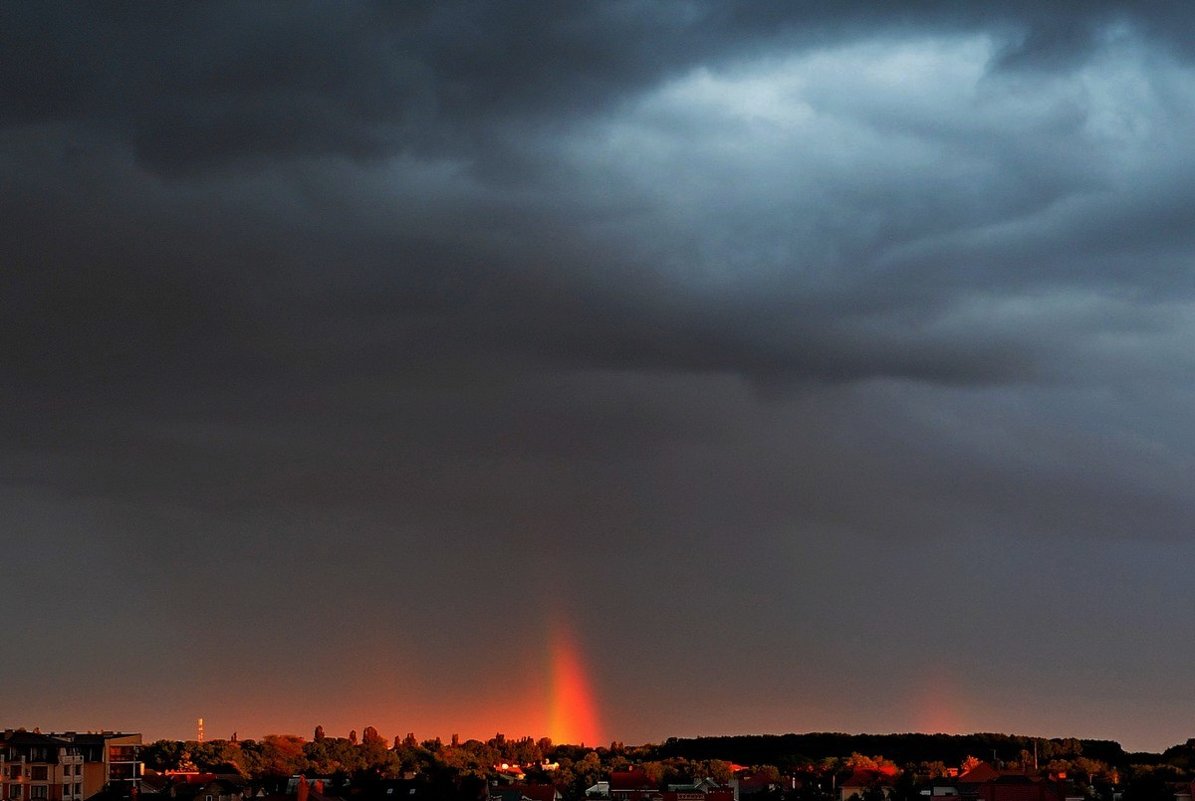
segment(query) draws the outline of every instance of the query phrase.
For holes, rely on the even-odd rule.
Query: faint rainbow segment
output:
[[[549,735],[554,743],[595,745],[599,742],[600,726],[595,698],[585,665],[584,656],[577,639],[568,626],[558,623],[552,627],[550,638],[550,672]]]
[[[967,709],[966,694],[956,677],[947,667],[936,665],[927,668],[920,680],[912,687],[908,703],[912,713],[913,725],[917,731],[929,733],[959,733],[967,730]]]

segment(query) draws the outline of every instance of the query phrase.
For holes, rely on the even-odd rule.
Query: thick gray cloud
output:
[[[291,698],[314,686],[313,714],[346,729],[390,697],[382,728],[508,726],[476,685],[486,663],[534,684],[545,619],[567,614],[590,651],[608,735],[628,740],[724,730],[970,728],[1118,737],[1142,747],[1186,738],[1161,688],[1191,679],[1191,649],[1163,632],[1182,626],[1193,592],[1174,568],[1191,554],[1192,222],[1192,13],[1186,5],[871,5],[607,4],[438,4],[141,8],[32,4],[0,8],[1,312],[6,335],[0,447],[6,531],[25,556],[0,572],[14,595],[48,595],[21,635],[30,648],[0,657],[10,688],[0,700],[27,725],[127,725],[175,735],[193,714],[154,701],[186,684],[231,727],[309,727]],[[80,657],[113,672],[130,649],[145,658],[147,697],[126,686],[95,703],[84,685],[44,701],[75,674],[51,631],[76,633]],[[250,636],[263,645],[245,664],[270,682],[268,710],[218,683],[234,662],[191,658]],[[296,668],[283,654],[306,637],[360,661],[394,666],[351,686],[325,678],[337,663],[322,656]],[[116,589],[130,599],[95,627],[68,602]],[[725,646],[679,680],[674,669],[696,641]],[[919,712],[932,683],[955,690],[945,718]],[[1123,730],[1085,711],[1109,695],[1123,708]],[[883,702],[858,704],[861,689],[886,683]],[[1031,683],[1024,710],[1008,702]]]

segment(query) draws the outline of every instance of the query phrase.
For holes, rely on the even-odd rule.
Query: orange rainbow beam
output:
[[[554,625],[550,640],[550,713],[549,736],[556,743],[596,745],[600,734],[596,702],[585,666],[582,652],[576,638],[565,625]]]

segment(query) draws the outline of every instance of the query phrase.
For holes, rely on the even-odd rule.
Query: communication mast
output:
[[[201,744],[204,740],[204,719],[201,717],[197,719],[197,742]]]

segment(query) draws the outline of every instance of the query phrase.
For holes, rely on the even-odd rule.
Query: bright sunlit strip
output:
[[[550,644],[551,697],[550,704],[550,738],[557,743],[594,745],[598,742],[599,728],[596,704],[579,644],[569,628],[560,624],[553,626]]]

